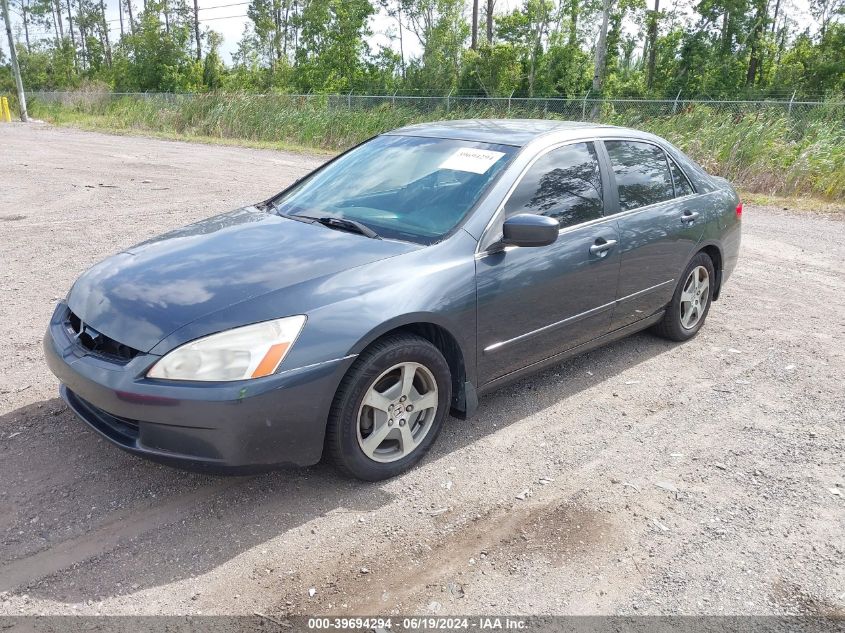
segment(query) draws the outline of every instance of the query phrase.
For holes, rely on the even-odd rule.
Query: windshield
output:
[[[454,228],[473,206],[487,186],[507,163],[516,147],[459,140],[385,135],[378,137],[356,148],[317,172],[272,201],[279,213],[286,215],[319,218],[331,217],[353,220],[375,231],[379,236],[423,243],[434,243]]]

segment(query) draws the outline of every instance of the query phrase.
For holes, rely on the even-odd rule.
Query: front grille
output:
[[[115,362],[126,363],[136,356],[140,352],[97,331],[85,323],[69,309],[65,324],[69,332],[79,345],[93,354]]]

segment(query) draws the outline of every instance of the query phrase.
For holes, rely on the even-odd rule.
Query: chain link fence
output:
[[[134,99],[160,104],[164,107],[205,100],[215,102],[222,100],[241,101],[270,108],[293,108],[298,107],[357,110],[397,108],[426,115],[445,114],[450,117],[457,115],[541,118],[556,118],[585,121],[609,120],[615,117],[662,117],[686,113],[702,107],[714,112],[740,115],[767,113],[803,117],[813,113],[823,113],[826,118],[845,120],[845,101],[761,100],[757,101],[733,100],[678,99],[671,100],[621,99],[562,98],[556,97],[508,98],[451,95],[431,96],[337,94],[267,94],[119,93],[96,91],[62,92],[39,91],[28,93],[28,99],[43,103],[50,103],[90,110],[107,106],[115,100]]]

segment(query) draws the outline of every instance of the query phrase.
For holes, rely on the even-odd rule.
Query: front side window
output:
[[[316,218],[337,218],[355,221],[373,230],[380,236],[427,244],[438,240],[451,231],[462,220],[516,151],[512,146],[448,139],[385,135],[376,138],[356,148],[320,170],[272,201],[278,213],[285,215]]]
[[[649,143],[629,141],[605,141],[605,145],[610,158],[617,185],[621,212],[673,199],[674,195],[673,181],[669,171],[666,157],[662,149]]]
[[[670,157],[669,160],[675,191],[675,197],[681,197],[694,194],[694,191],[688,179],[678,166],[674,160]]]
[[[532,213],[552,217],[558,220],[562,228],[598,218],[603,215],[603,195],[600,169],[594,143],[576,143],[550,151],[537,160],[524,175],[508,200],[505,207],[506,218],[521,213]]]

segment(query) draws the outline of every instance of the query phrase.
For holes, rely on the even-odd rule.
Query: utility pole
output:
[[[15,77],[20,111],[20,117],[22,122],[26,123],[28,120],[24,90],[16,53],[9,13],[8,0],[0,0],[0,4],[2,4],[3,17],[9,46],[13,73]]]

